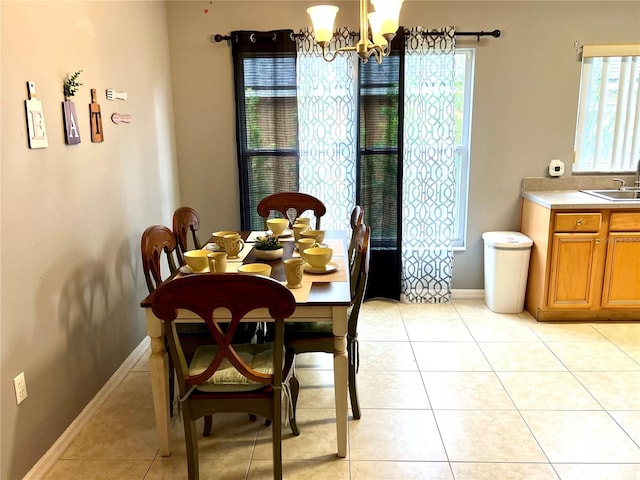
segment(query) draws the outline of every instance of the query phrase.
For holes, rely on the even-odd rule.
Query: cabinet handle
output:
[[[601,243],[600,242],[600,239],[596,239],[595,242],[597,244]]]
[[[581,226],[582,224],[582,219],[577,219],[576,222],[576,226]]]

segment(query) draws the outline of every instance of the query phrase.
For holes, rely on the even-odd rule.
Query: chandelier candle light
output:
[[[348,52],[355,51],[360,57],[364,64],[372,54],[378,64],[382,63],[382,58],[388,55],[390,50],[389,46],[391,41],[394,37],[399,26],[399,15],[403,0],[370,0],[376,10],[368,14],[368,0],[360,0],[360,39],[355,46],[338,48],[331,56],[326,48],[327,44],[333,37],[334,21],[339,7],[328,5],[321,5],[310,7],[306,10],[311,18],[317,43],[321,46],[324,59],[329,62],[333,61],[339,52]],[[371,38],[369,38],[369,25],[371,33]]]

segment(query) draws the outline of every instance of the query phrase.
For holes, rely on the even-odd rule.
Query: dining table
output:
[[[296,310],[285,322],[331,322],[334,336],[334,359],[333,363],[334,379],[337,457],[346,457],[347,450],[348,392],[348,355],[346,350],[347,312],[351,300],[347,254],[347,232],[343,230],[326,230],[323,244],[333,249],[332,265],[325,274],[308,271],[305,267],[301,288],[291,289],[296,301]],[[146,332],[150,339],[150,351],[149,364],[153,402],[160,454],[165,457],[171,455],[169,396],[169,374],[168,353],[165,348],[165,328],[163,322],[155,316],[151,308],[154,292],[140,302],[145,314]],[[289,229],[279,238],[283,247],[283,258],[268,261],[257,259],[253,244],[255,238],[267,232],[240,232],[246,243],[237,258],[227,260],[227,274],[237,274],[238,266],[249,263],[266,263],[272,266],[271,277],[286,285],[284,262],[287,258],[299,256]],[[246,316],[242,321],[255,322],[268,322],[272,320],[266,309],[258,309]],[[195,314],[186,310],[180,310],[176,321],[187,323],[203,322]],[[203,248],[211,250],[219,249],[213,236]],[[165,281],[171,281],[187,274],[184,267]]]

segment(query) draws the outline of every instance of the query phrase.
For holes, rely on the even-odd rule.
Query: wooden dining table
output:
[[[346,260],[347,244],[347,231],[326,231],[324,242],[335,250],[332,260],[337,266],[337,271],[327,274],[305,273],[303,277],[303,288],[291,290],[296,298],[296,311],[286,322],[332,322],[334,338],[334,383],[337,443],[337,456],[346,457],[347,450],[348,390],[348,357],[346,349],[347,319],[347,309],[350,304],[350,290],[348,264]],[[169,456],[171,452],[169,429],[170,422],[168,378],[168,353],[165,349],[163,322],[155,316],[151,308],[153,293],[140,302],[145,311],[146,331],[150,339],[151,350],[149,360],[153,402],[160,452],[161,456]],[[283,258],[270,261],[258,260],[249,241],[238,260],[229,259],[227,263],[227,272],[234,275],[238,265],[245,263],[269,263],[272,267],[271,277],[285,284],[284,260],[298,255],[294,248],[293,238],[282,238]],[[250,313],[243,321],[256,322],[272,321],[267,311],[262,309]],[[179,311],[178,321],[187,323],[202,322],[196,315],[188,311]],[[243,238],[255,238],[255,232],[242,232]],[[207,245],[214,245],[213,237]],[[181,275],[179,272],[168,281]]]

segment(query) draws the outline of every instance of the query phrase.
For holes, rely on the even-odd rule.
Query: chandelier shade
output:
[[[334,35],[334,23],[339,7],[328,5],[318,5],[306,9],[312,20],[316,42],[322,47],[323,58],[327,61],[333,61],[338,53],[347,52],[356,52],[365,64],[372,54],[377,62],[382,64],[382,58],[389,54],[389,45],[399,27],[399,16],[403,0],[370,0],[376,10],[370,13],[368,11],[368,0],[359,0],[360,17],[359,21],[360,29],[360,39],[356,46],[339,48],[332,52],[328,51],[327,45]]]

